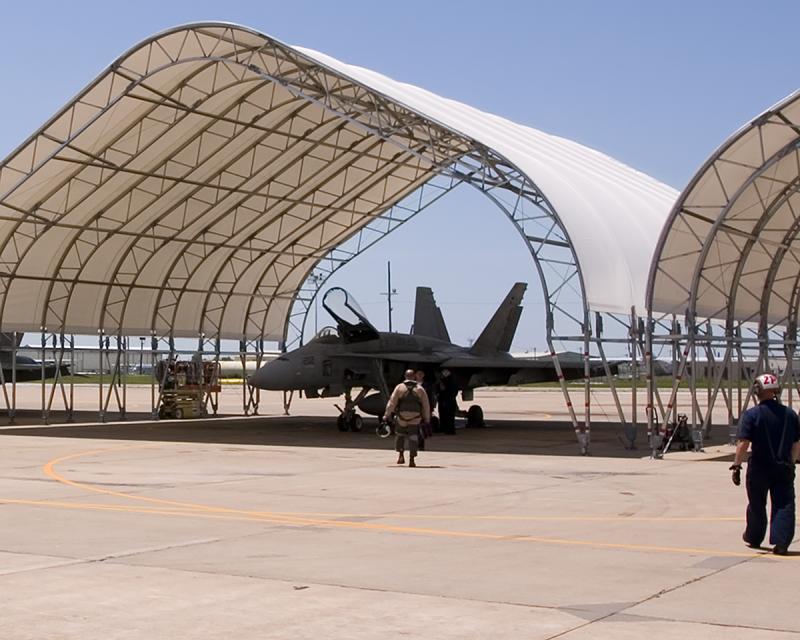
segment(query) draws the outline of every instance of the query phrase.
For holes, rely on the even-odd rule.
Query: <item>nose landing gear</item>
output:
[[[337,427],[339,431],[346,432],[346,431],[359,432],[363,430],[363,420],[361,416],[357,414],[355,409],[358,404],[367,394],[371,389],[368,387],[363,387],[355,399],[352,398],[351,389],[347,389],[345,393],[345,401],[344,408],[339,407],[339,404],[335,405],[341,414],[337,417]]]
[[[342,412],[337,418],[337,426],[338,430],[344,432],[348,431],[359,432],[363,429],[363,418],[355,412],[355,409],[348,412]]]

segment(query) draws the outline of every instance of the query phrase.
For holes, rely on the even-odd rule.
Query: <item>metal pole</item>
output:
[[[45,370],[46,348],[46,331],[45,327],[42,327],[41,332],[41,392],[42,414],[42,420],[46,425],[48,421],[48,414],[46,404],[46,385]]]
[[[792,408],[793,402],[793,390],[794,378],[793,363],[796,346],[796,329],[788,333],[788,332],[784,334],[785,351],[787,360],[785,372],[785,378],[788,382],[787,387],[787,401],[789,408]]]
[[[155,420],[158,416],[158,409],[156,401],[156,393],[155,388],[156,382],[158,341],[154,331],[150,338],[150,353],[151,375],[150,379],[151,399],[151,417]]]
[[[122,401],[120,409],[120,416],[121,420],[127,420],[127,379],[129,367],[129,338],[118,333],[117,337],[118,345],[118,365],[120,356],[119,350],[121,349],[122,364],[120,374],[122,386]]]
[[[647,314],[647,323],[645,327],[645,352],[644,357],[645,361],[646,391],[646,406],[647,434],[648,442],[652,441],[654,425],[654,415],[655,411],[654,402],[654,398],[655,394],[654,389],[656,382],[654,378],[654,361],[652,353],[653,349],[653,333],[655,325],[653,321],[652,311],[648,309]]]
[[[681,331],[676,315],[673,313],[672,320],[672,326],[671,330],[672,334],[672,367],[673,379],[678,370],[679,355],[680,349],[680,340],[679,336]],[[677,415],[678,411],[677,404],[677,397],[676,395],[670,414],[665,416],[664,424],[671,422],[674,424],[677,423]]]
[[[743,402],[741,386],[744,366],[744,361],[740,339],[737,343],[737,360],[738,364],[737,385],[737,421],[740,419],[743,411]],[[741,328],[737,326],[736,333],[736,337],[741,339]]]
[[[391,299],[392,295],[391,280],[391,264],[389,260],[387,263],[387,291],[388,313],[388,324],[389,332],[392,333],[392,308]]]
[[[105,416],[103,400],[103,365],[104,345],[103,332],[101,329],[98,333],[99,337],[99,351],[98,349],[99,364],[98,368],[99,372],[98,388],[99,392],[99,422],[105,422]]]
[[[242,387],[243,415],[249,416],[248,390],[246,366],[247,346],[247,341],[244,336],[239,342],[239,356],[242,367]]]
[[[590,378],[591,371],[590,366],[590,337],[591,331],[589,321],[589,313],[587,310],[584,315],[584,342],[583,347],[585,384],[584,387],[585,394],[584,403],[585,407],[584,436],[582,451],[583,455],[589,455],[590,438],[591,430],[591,403],[590,399],[591,395]]]
[[[734,420],[733,415],[733,366],[732,359],[729,357],[727,367],[727,385],[728,389],[727,406],[728,417],[727,422],[729,426],[733,424]],[[733,334],[731,328],[727,327],[725,332],[726,340],[726,350],[733,351]]]
[[[74,334],[71,334],[70,339],[70,366],[71,368],[70,372],[69,395],[69,407],[67,419],[68,422],[74,422],[74,388],[75,366],[75,345]]]
[[[697,329],[693,317],[691,320],[687,319],[691,349],[690,355],[691,359],[690,382],[691,408],[691,419],[692,429],[696,429],[698,425],[697,405],[696,401],[697,383],[697,354],[695,340],[697,333]]]
[[[548,309],[546,319],[546,339],[550,354],[555,370],[570,417],[579,447],[583,448],[584,439],[581,433],[578,422],[570,396],[568,391],[563,373],[553,340],[553,330],[554,324],[552,311]]]
[[[10,424],[15,424],[16,420],[16,395],[17,387],[16,383],[17,373],[17,353],[18,343],[17,332],[14,330],[13,335],[14,341],[12,353],[12,405],[9,418]]]
[[[392,296],[398,292],[394,289],[392,289],[391,282],[391,264],[390,260],[387,264],[387,292],[383,294],[387,296],[389,329],[389,332],[392,332],[392,313],[393,309],[392,304]]]
[[[638,374],[639,376],[638,363],[637,342],[638,322],[634,307],[631,307],[630,323],[630,344],[631,366],[631,407],[632,415],[631,422],[633,427],[638,430],[638,408],[637,404],[638,394]]]

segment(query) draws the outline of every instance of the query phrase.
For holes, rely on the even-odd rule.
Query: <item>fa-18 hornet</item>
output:
[[[269,362],[249,378],[249,384],[259,389],[283,391],[300,391],[308,398],[346,396],[338,421],[339,430],[361,430],[363,421],[354,409],[376,416],[382,415],[391,389],[402,380],[404,371],[409,368],[424,371],[427,381],[438,380],[445,369],[449,371],[464,402],[472,401],[475,387],[558,380],[555,365],[549,356],[537,359],[516,358],[508,353],[522,312],[521,301],[527,286],[516,282],[472,347],[463,347],[451,343],[441,312],[435,302],[431,288],[417,287],[414,323],[411,334],[378,332],[355,301],[343,288],[332,288],[324,296],[322,304],[336,322],[336,329],[326,328],[308,343]],[[583,359],[559,359],[559,364],[565,379],[584,378]],[[483,411],[477,404],[467,410],[467,424],[482,425]],[[591,375],[600,375],[604,368],[592,366]],[[360,389],[356,396],[352,396],[353,389]]]
[[[14,350],[19,348],[24,334],[20,332],[15,337],[13,333],[0,333],[0,368],[2,368],[3,382],[10,382],[14,380],[20,382],[41,380],[43,372],[46,379],[55,377],[58,371],[62,376],[69,375],[70,371],[68,364],[61,364],[60,368],[54,361],[45,361],[43,366],[41,361],[37,361],[30,357],[18,354],[14,357]]]

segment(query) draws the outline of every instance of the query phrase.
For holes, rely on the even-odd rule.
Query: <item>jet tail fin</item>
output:
[[[515,283],[508,294],[471,348],[471,352],[477,354],[485,354],[495,352],[509,352],[522,312],[521,301],[527,287],[527,283]]]
[[[412,335],[424,336],[450,342],[450,338],[441,312],[435,302],[431,288],[427,287],[417,287],[416,295],[414,321]]]

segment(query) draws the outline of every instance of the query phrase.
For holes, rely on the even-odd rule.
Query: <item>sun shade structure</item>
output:
[[[657,389],[648,384],[649,432],[653,431],[655,420],[664,425],[670,420],[675,421],[677,391],[690,365],[691,425],[703,427],[695,433],[709,434],[715,401],[721,395],[728,411],[728,424],[735,424],[748,402],[748,393],[740,390],[750,388],[753,374],[768,371],[779,372],[786,390],[784,398],[791,407],[795,388],[798,298],[800,279],[800,197],[798,191],[800,176],[800,92],[795,92],[736,132],[704,164],[677,201],[664,228],[655,251],[648,286],[648,323],[646,355],[670,347],[673,355],[673,387],[669,400],[657,402]],[[698,405],[697,368],[704,369],[710,381],[707,406],[704,415]]]
[[[763,336],[770,326],[780,325],[796,331],[800,272],[800,195],[798,189],[800,176],[800,92],[796,92],[759,116],[732,136],[707,161],[678,200],[662,233],[654,258],[648,293],[648,306],[655,313],[674,313],[692,319],[715,319],[730,327],[738,323],[758,323]]]
[[[328,275],[454,186],[466,183],[486,193],[515,224],[535,259],[551,316],[562,312],[581,324],[590,310],[623,313],[644,305],[646,276],[657,237],[677,194],[674,190],[592,149],[512,122],[310,50],[292,47],[247,28],[224,24],[194,24],[161,33],[129,50],[0,165],[0,314],[3,330],[205,336],[239,339],[285,340],[293,308],[314,268],[326,263]],[[560,308],[560,298],[570,289],[584,307],[577,313]]]

